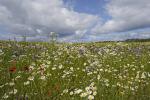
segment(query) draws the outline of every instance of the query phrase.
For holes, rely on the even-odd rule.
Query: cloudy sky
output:
[[[117,40],[123,40],[133,38],[150,38],[150,0],[0,0],[0,39],[12,39],[15,37],[20,41],[23,35],[27,35],[29,40],[47,40],[48,35],[50,32],[54,32],[58,33],[59,38],[57,39],[60,41],[94,41]]]

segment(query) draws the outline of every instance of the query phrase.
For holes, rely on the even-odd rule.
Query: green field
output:
[[[37,43],[5,41],[1,41],[0,44],[0,100],[6,99],[11,100],[150,100],[150,42],[114,42],[92,43],[59,43],[55,44],[49,43]]]

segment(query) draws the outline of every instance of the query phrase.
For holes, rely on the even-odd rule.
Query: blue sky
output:
[[[68,4],[68,5],[73,7],[75,11],[83,13],[88,13],[97,15],[98,14],[103,14],[104,12],[104,6],[106,2],[103,0],[64,0],[65,3]]]
[[[21,40],[21,37],[26,34],[28,36],[28,40],[36,41],[37,40],[48,40],[48,34],[53,31],[59,35],[59,41],[89,41],[121,40],[132,38],[150,38],[150,18],[149,20],[150,13],[149,8],[150,10],[150,1],[148,0],[91,0],[0,0],[0,39],[13,39],[15,36],[19,40]]]
[[[100,17],[102,17],[104,22],[110,19],[111,19],[111,15],[110,17],[105,8],[105,7],[108,2],[108,0],[63,0],[66,5],[71,6],[74,10],[74,11],[82,13],[86,13],[96,15]]]

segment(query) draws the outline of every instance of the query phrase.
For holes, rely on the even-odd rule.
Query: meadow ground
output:
[[[150,42],[115,42],[95,43],[61,44],[38,43],[18,42],[11,42],[1,41],[0,44],[0,99],[17,100],[150,100]]]

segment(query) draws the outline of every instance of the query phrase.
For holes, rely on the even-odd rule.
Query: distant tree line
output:
[[[146,39],[130,39],[124,40],[127,42],[149,42],[150,40],[150,38]]]

